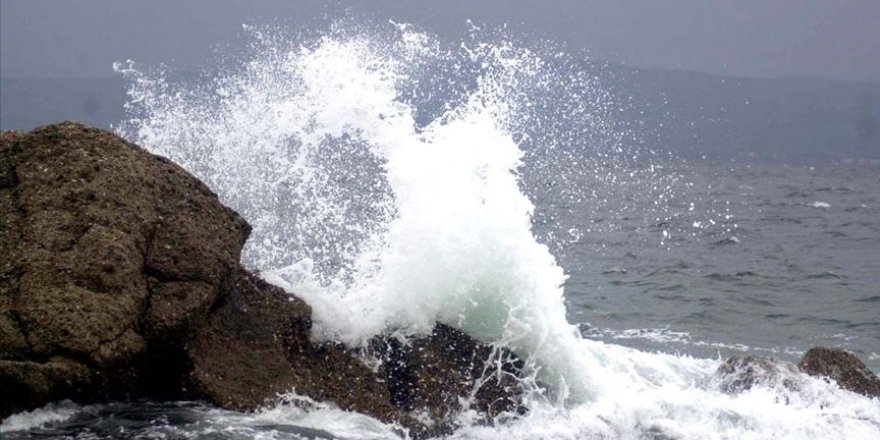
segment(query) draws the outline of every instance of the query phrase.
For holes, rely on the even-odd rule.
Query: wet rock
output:
[[[165,357],[155,351],[159,348],[183,344],[196,333],[198,321],[206,319],[211,305],[221,297],[220,277],[237,267],[241,248],[250,228],[238,214],[220,204],[215,194],[181,168],[110,133],[73,123],[62,123],[37,129],[29,133],[7,132],[0,134],[0,323],[0,372],[3,388],[22,390],[3,397],[10,408],[31,408],[59,396],[82,399],[117,398],[143,394],[143,380],[150,368],[144,361],[163,362]],[[38,365],[35,375],[18,375],[22,362]],[[202,283],[188,290],[180,287],[187,283]]]
[[[735,394],[749,390],[758,385],[769,386],[781,386],[791,389],[796,388],[796,377],[798,370],[793,364],[770,358],[751,356],[734,356],[729,358],[718,367],[715,374],[715,379],[720,390],[729,394]]]
[[[21,402],[38,402],[43,403],[62,399],[72,395],[88,396],[93,392],[90,388],[91,380],[91,374],[88,367],[70,359],[62,357],[55,357],[44,362],[26,361],[0,360],[0,384],[2,384],[3,397],[0,401],[0,413],[4,416],[23,409]]]
[[[384,361],[378,372],[366,366],[359,353],[337,344],[316,344],[309,339],[311,310],[308,305],[240,268],[239,255],[251,228],[238,214],[222,205],[215,194],[180,167],[108,132],[68,122],[24,132],[0,132],[0,391],[0,418],[62,398],[85,402],[144,397],[161,400],[203,399],[227,408],[252,410],[278,399],[278,394],[290,391],[404,426],[416,438],[435,434],[450,426],[449,418],[465,408],[479,412],[488,421],[497,414],[520,411],[518,373],[523,364],[510,353],[484,345],[448,327],[439,325],[432,335],[403,344],[389,338],[377,339],[374,352]]]
[[[513,353],[505,349],[478,343],[467,335],[446,325],[437,324],[430,336],[403,342],[391,337],[376,338],[372,342],[373,353],[381,359],[380,373],[388,383],[391,398],[395,405],[406,410],[426,414],[436,425],[435,430],[441,432],[453,428],[448,423],[457,413],[465,409],[476,410],[483,418],[483,422],[491,423],[493,417],[503,413],[522,413],[524,409],[520,400],[522,393],[520,380],[524,363]]]
[[[243,271],[238,271],[224,286],[225,296],[211,316],[207,325],[186,349],[192,364],[190,382],[196,394],[228,408],[247,410],[259,407],[271,401],[276,395],[295,389],[297,393],[319,401],[331,401],[343,409],[365,413],[386,421],[396,420],[412,427],[418,425],[392,404],[387,387],[383,381],[342,346],[334,344],[313,344],[309,339],[311,308],[303,302]]]
[[[817,347],[809,350],[798,363],[798,367],[804,372],[810,375],[834,380],[842,388],[871,397],[880,397],[880,379],[863,364],[855,355],[839,349]]]

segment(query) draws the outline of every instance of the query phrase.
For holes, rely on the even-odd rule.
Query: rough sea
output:
[[[638,147],[638,133],[614,120],[616,101],[604,91],[593,72],[577,70],[570,57],[546,44],[522,45],[500,34],[476,29],[460,42],[446,43],[406,25],[356,26],[341,22],[324,31],[300,35],[250,28],[250,51],[219,72],[206,73],[198,84],[178,80],[166,67],[121,63],[115,67],[130,83],[129,119],[116,128],[121,135],[182,165],[204,181],[255,227],[244,254],[245,265],[313,305],[315,339],[336,339],[354,346],[381,332],[422,335],[439,320],[483,341],[508,347],[526,359],[534,392],[527,397],[528,414],[500,416],[494,426],[475,426],[464,412],[451,439],[880,439],[880,400],[855,395],[823,380],[794,373],[783,381],[769,381],[737,394],[724,394],[714,370],[729,355],[750,354],[794,362],[811,346],[824,345],[852,350],[875,372],[880,372],[880,168],[874,165],[793,166],[688,160]],[[292,390],[282,403],[254,413],[237,413],[190,402],[133,402],[87,406],[64,402],[7,418],[0,427],[3,438],[140,439],[401,439],[407,433],[373,419],[301,397]]]

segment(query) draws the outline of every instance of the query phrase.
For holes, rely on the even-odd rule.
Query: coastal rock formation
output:
[[[334,344],[313,344],[309,340],[311,310],[308,306],[258,278],[239,269],[232,282],[224,286],[224,295],[198,334],[186,348],[187,359],[191,361],[190,379],[195,395],[209,400],[223,407],[241,410],[255,409],[266,403],[267,399],[295,388],[297,393],[308,396],[318,401],[331,401],[343,409],[370,414],[382,420],[396,420],[409,427],[417,425],[392,404],[387,386],[366,366],[342,346]]]
[[[790,363],[769,358],[753,356],[734,356],[729,358],[719,366],[716,372],[716,377],[720,391],[730,394],[736,394],[750,389],[759,384],[768,386],[779,385],[789,388],[794,387],[794,379],[798,372],[797,367]]]
[[[109,133],[72,123],[62,123],[26,133],[3,133],[0,142],[2,161],[0,168],[0,311],[0,374],[3,386],[22,390],[4,397],[0,414],[64,397],[92,400],[139,395],[153,385],[145,360],[165,361],[164,346],[180,346],[207,316],[210,308],[221,295],[220,284],[237,265],[240,251],[250,228],[234,211],[222,206],[207,187],[175,165]]]
[[[807,351],[797,365],[775,359],[755,356],[734,356],[729,358],[720,365],[716,371],[714,380],[722,392],[733,394],[748,390],[757,385],[775,386],[779,385],[791,389],[797,389],[797,374],[802,373],[836,382],[841,388],[870,397],[880,397],[880,379],[865,366],[855,355],[839,349],[816,347]]]
[[[823,347],[817,347],[809,350],[798,363],[798,367],[807,374],[814,376],[827,378],[833,380],[842,388],[871,397],[880,397],[880,379],[872,372],[854,355],[843,350]]]
[[[480,344],[461,332],[443,324],[437,324],[430,336],[409,341],[401,341],[389,337],[375,338],[371,343],[372,355],[381,360],[379,372],[387,384],[391,399],[395,406],[410,411],[419,411],[425,413],[443,429],[451,427],[442,423],[463,409],[462,400],[484,417],[486,422],[503,413],[521,413],[525,411],[520,400],[519,375],[524,363],[508,350]]]
[[[447,416],[460,408],[460,397],[487,417],[518,408],[520,391],[515,377],[521,365],[513,355],[478,343],[461,333],[441,325],[432,336],[372,352],[381,366],[377,372],[365,365],[360,356],[338,344],[315,344],[309,339],[311,310],[308,305],[240,268],[239,255],[251,228],[238,214],[222,205],[210,189],[176,165],[110,133],[69,122],[25,132],[0,132],[0,390],[0,417],[65,398],[83,402],[144,397],[160,399],[204,399],[227,408],[251,411],[289,390],[412,429],[417,436],[443,429]],[[416,420],[412,411],[431,414]]]

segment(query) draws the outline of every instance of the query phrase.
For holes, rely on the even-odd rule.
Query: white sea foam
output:
[[[679,345],[697,347],[706,347],[721,350],[756,354],[783,355],[791,357],[803,356],[804,351],[791,347],[763,347],[751,346],[740,343],[730,343],[700,340],[695,338],[688,332],[672,330],[668,327],[656,328],[614,329],[608,328],[590,327],[581,331],[582,335],[587,338],[603,340],[644,340],[659,343],[665,346],[674,346]]]
[[[218,426],[227,432],[237,432],[244,438],[252,438],[262,436],[269,438],[276,438],[272,433],[274,426],[286,426],[319,430],[338,438],[349,440],[371,440],[400,438],[405,435],[404,430],[398,427],[385,424],[369,416],[342,410],[331,404],[314,401],[308,397],[300,396],[293,391],[282,397],[281,402],[274,406],[252,413],[242,413],[217,409],[207,411],[203,424],[209,432],[215,430]]]
[[[424,334],[439,320],[484,341],[509,347],[525,358],[538,381],[551,387],[545,394],[533,383],[529,414],[492,428],[464,425],[452,438],[689,438],[875,438],[880,436],[880,400],[860,397],[807,377],[797,391],[759,387],[734,397],[720,393],[711,383],[718,361],[643,352],[582,338],[566,320],[562,286],[565,276],[547,247],[536,240],[530,228],[534,207],[520,187],[521,143],[569,148],[583,132],[567,133],[565,128],[594,130],[581,141],[593,141],[612,124],[603,122],[601,96],[586,74],[554,71],[544,56],[502,40],[471,38],[449,48],[403,24],[381,32],[349,32],[338,26],[320,38],[300,41],[256,31],[252,57],[199,87],[171,82],[162,71],[144,71],[132,63],[116,66],[130,81],[132,119],[120,129],[123,135],[182,164],[204,180],[256,228],[246,250],[246,261],[271,281],[306,299],[313,307],[317,338],[336,338],[355,345],[379,333]],[[330,430],[352,420],[327,408],[313,409],[314,425]],[[260,413],[269,420],[284,420],[287,406]],[[531,139],[530,127],[544,127],[554,138]],[[546,107],[552,101],[564,109]]]
[[[12,415],[3,420],[0,426],[0,433],[8,433],[16,431],[23,431],[43,427],[49,424],[54,423],[61,422],[69,419],[81,411],[80,407],[68,401],[50,404],[41,408]]]

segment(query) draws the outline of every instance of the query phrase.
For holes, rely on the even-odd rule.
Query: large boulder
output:
[[[798,363],[798,367],[804,372],[812,376],[823,377],[834,381],[842,388],[871,397],[880,397],[880,378],[868,369],[855,355],[839,349],[820,347],[816,347],[809,350]]]
[[[165,358],[153,349],[181,344],[188,339],[221,295],[220,284],[238,264],[240,250],[249,233],[249,226],[238,214],[223,206],[206,186],[166,159],[155,156],[112,134],[71,122],[40,128],[29,133],[5,132],[0,136],[0,312],[0,377],[5,385],[28,391],[4,395],[0,416],[14,409],[35,406],[60,397],[116,398],[139,394],[151,369],[140,362],[149,358]]]
[[[390,342],[369,355],[382,366],[375,371],[362,362],[362,355],[338,344],[315,344],[309,339],[311,310],[305,303],[240,268],[239,255],[251,228],[238,214],[222,205],[214,193],[180,167],[108,132],[68,122],[24,132],[0,132],[0,391],[0,418],[62,398],[86,402],[125,398],[204,399],[226,408],[253,410],[289,390],[407,427],[415,435],[426,435],[445,425],[454,412],[473,408],[487,417],[519,409],[518,373],[521,365],[511,353],[485,346],[447,327],[439,327],[432,336],[405,343]]]

